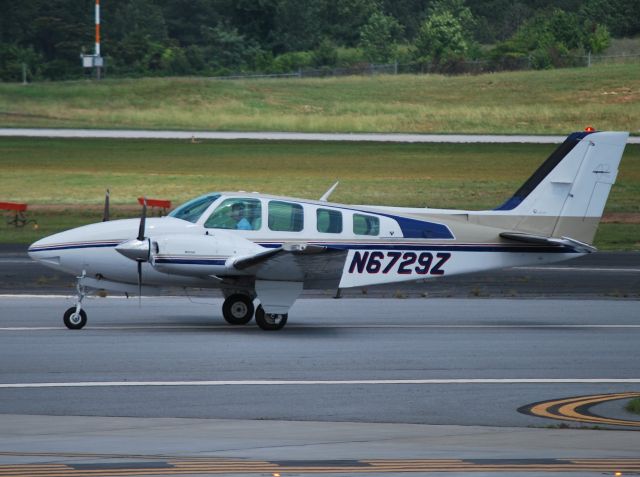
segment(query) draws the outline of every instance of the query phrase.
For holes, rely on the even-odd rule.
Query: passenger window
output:
[[[268,207],[268,226],[271,231],[284,231],[295,232],[302,231],[304,225],[303,212],[303,207],[298,204],[279,201],[270,201]]]
[[[343,228],[342,223],[342,213],[338,211],[326,209],[317,209],[316,213],[317,217],[317,231],[324,233],[341,233]]]
[[[354,234],[359,235],[379,235],[379,220],[377,217],[365,215],[357,214],[353,214],[353,230]]]
[[[208,228],[247,230],[258,230],[261,226],[261,202],[256,199],[230,198],[222,202],[211,215],[203,225]]]

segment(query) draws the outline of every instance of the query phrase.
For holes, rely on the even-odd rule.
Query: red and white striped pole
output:
[[[95,51],[94,53],[96,57],[100,57],[100,0],[96,0],[95,7]]]
[[[95,57],[95,61],[99,61],[100,55],[100,0],[96,0],[95,7],[95,49],[94,53]],[[96,77],[99,81],[101,77],[101,67],[98,65],[96,68]]]

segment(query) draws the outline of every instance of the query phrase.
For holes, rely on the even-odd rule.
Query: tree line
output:
[[[306,68],[326,68],[388,62],[427,64],[442,72],[453,71],[461,62],[486,59],[502,69],[524,59],[534,68],[547,68],[563,65],[571,55],[602,52],[609,45],[611,37],[630,37],[640,33],[640,0],[486,0],[482,1],[448,0],[101,0],[101,48],[109,76],[184,75],[222,75],[236,73],[284,73]],[[56,80],[82,77],[80,53],[92,54],[94,41],[94,0],[0,0],[0,81],[20,81],[24,64],[31,80]]]

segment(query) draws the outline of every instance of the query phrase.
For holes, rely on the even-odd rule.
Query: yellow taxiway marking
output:
[[[327,380],[222,380],[210,381],[206,380],[196,381],[101,381],[79,382],[49,382],[27,383],[0,383],[0,389],[60,388],[89,388],[112,387],[166,387],[173,386],[177,387],[214,386],[298,386],[321,385],[432,385],[477,384],[494,385],[519,384],[640,384],[640,378],[500,378],[455,378],[453,379],[381,379]]]
[[[538,403],[531,406],[532,408],[522,411],[536,416],[560,420],[567,420],[587,423],[625,426],[640,427],[640,421],[601,417],[590,413],[588,409],[592,406],[603,402],[640,397],[640,392],[623,392],[625,393],[606,394],[566,398]]]
[[[128,462],[114,461],[113,457],[107,460],[104,454],[102,462],[82,463],[76,462],[65,464],[12,464],[0,465],[0,476],[7,477],[40,476],[59,477],[127,476],[134,475],[146,476],[155,475],[246,474],[327,474],[333,473],[354,474],[389,473],[394,472],[414,473],[441,472],[578,472],[635,473],[640,472],[640,458],[555,459],[394,459],[350,460],[297,460],[269,461],[234,459],[200,458],[190,459],[164,458],[157,456],[138,456]],[[95,459],[95,455],[85,454],[86,459]],[[75,460],[82,454],[74,454]],[[69,457],[60,453],[58,457]],[[12,454],[4,451],[5,456]],[[13,456],[22,456],[20,452]]]

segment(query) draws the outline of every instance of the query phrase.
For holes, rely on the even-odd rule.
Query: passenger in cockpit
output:
[[[237,202],[232,205],[231,210],[230,216],[236,221],[236,229],[241,230],[252,230],[251,224],[244,215],[245,215],[245,209],[244,204],[240,202]]]

